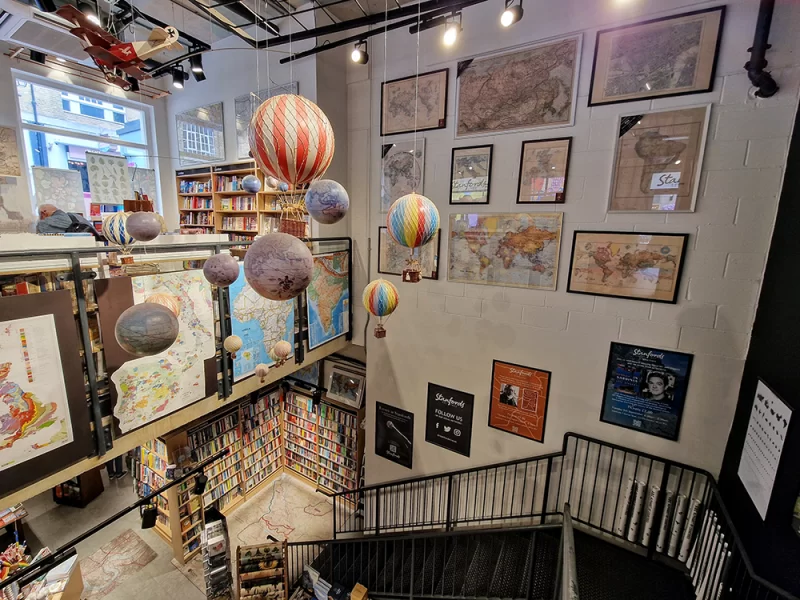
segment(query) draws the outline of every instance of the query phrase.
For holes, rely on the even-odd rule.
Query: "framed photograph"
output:
[[[544,442],[545,425],[550,386],[551,372],[510,363],[494,360],[493,364],[488,426],[538,442]]]
[[[567,291],[573,293],[606,296],[652,302],[676,303],[689,234],[604,231],[578,231],[574,233]]]
[[[666,110],[621,116],[619,122],[608,212],[693,212],[699,187],[700,175],[708,128],[711,105]]]
[[[589,106],[712,91],[726,6],[714,8],[660,18],[625,26],[602,30],[597,33],[589,101]]]
[[[360,408],[364,389],[365,379],[365,375],[355,373],[342,368],[335,364],[331,369],[327,382],[327,397],[357,409]]]
[[[554,139],[526,141],[522,143],[517,197],[516,204],[561,203],[565,202],[566,185],[571,145],[571,137]]]
[[[489,204],[490,183],[493,151],[493,145],[489,145],[457,148],[453,148],[451,160],[450,204]]]
[[[424,191],[425,139],[421,137],[417,140],[401,141],[383,145],[381,152],[381,213],[387,213],[394,202],[401,197],[415,191],[421,195]]]
[[[178,142],[178,155],[181,166],[195,165],[225,160],[225,147],[223,109],[223,103],[219,102],[185,111],[176,115],[176,126]],[[207,143],[203,143],[202,148],[197,138],[198,129],[207,133],[206,139]]]
[[[381,135],[390,135],[446,128],[446,120],[449,68],[438,70],[384,82],[381,88]]]
[[[234,99],[235,113],[235,122],[237,149],[237,159],[251,159],[250,155],[249,138],[248,132],[251,119],[255,111],[263,102],[272,97],[283,94],[299,94],[299,85],[296,81],[281,85],[274,85],[267,88],[239,96]]]
[[[411,469],[413,464],[414,414],[399,408],[376,401],[375,426],[375,454],[405,467]]]
[[[600,421],[671,440],[677,442],[684,407],[693,358],[692,354],[612,342],[610,349]]]
[[[379,227],[378,273],[401,276],[412,254],[409,248],[397,244],[388,233],[387,227]],[[441,230],[439,230],[428,244],[413,250],[413,256],[420,264],[422,268],[421,273],[422,278],[438,280],[438,264],[440,249],[440,238]]]
[[[542,41],[512,50],[492,53],[460,61],[458,65],[456,106],[457,110],[456,137],[483,135],[545,127],[569,126],[573,124],[576,105],[576,95],[582,35],[571,36]]]

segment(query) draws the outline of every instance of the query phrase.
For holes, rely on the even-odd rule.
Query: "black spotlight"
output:
[[[189,57],[190,68],[193,73],[204,73],[202,62],[202,54],[196,54]]]
[[[141,514],[141,529],[149,529],[154,527],[156,522],[158,513],[156,505],[148,505],[146,506],[142,506],[140,510]]]
[[[361,64],[366,64],[369,60],[369,55],[367,51],[367,43],[364,39],[356,44],[351,54],[351,60],[356,63]]]
[[[127,76],[129,77],[125,77],[130,85],[130,87],[128,91],[133,92],[139,92],[140,90],[139,81],[135,78],[131,76]]]
[[[82,12],[90,22],[100,27],[101,23],[99,16],[96,6],[89,2],[78,2],[77,9]]]
[[[504,12],[501,15],[500,22],[503,27],[509,27],[519,21],[523,15],[522,0],[520,0],[519,5],[509,6],[512,2],[510,0],[506,0]]]
[[[202,495],[206,487],[208,481],[208,477],[201,473],[196,476],[194,488],[193,486],[192,493],[196,495]]]
[[[44,65],[46,64],[46,54],[35,50],[30,50],[30,59],[35,62]]]
[[[182,65],[180,65],[172,70],[173,83],[173,87],[177,89],[183,89],[185,82],[188,78],[188,75],[185,71]]]

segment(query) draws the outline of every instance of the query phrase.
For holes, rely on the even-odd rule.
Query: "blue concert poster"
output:
[[[603,403],[600,421],[677,441],[685,402],[693,355],[679,352],[612,342],[608,362]]]

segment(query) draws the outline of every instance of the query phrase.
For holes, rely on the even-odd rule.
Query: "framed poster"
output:
[[[181,166],[200,164],[225,160],[223,102],[198,107],[176,114],[176,128],[178,140],[178,154]],[[200,136],[199,131],[205,132]]]
[[[559,203],[564,203],[571,143],[571,137],[553,139],[526,141],[522,143],[517,196],[516,204]]]
[[[412,254],[410,249],[396,243],[388,233],[387,227],[381,226],[379,232],[378,273],[402,276],[402,272],[407,266],[407,262]],[[413,256],[422,266],[421,276],[426,279],[438,279],[438,264],[440,249],[440,238],[441,230],[439,229],[431,241],[423,246],[413,250]]]
[[[693,212],[698,191],[711,105],[649,112],[620,117],[618,131],[608,212]]]
[[[474,395],[435,384],[429,382],[428,387],[426,422],[426,441],[454,452],[470,457]]]
[[[661,18],[599,31],[596,40],[589,101],[589,106],[655,98],[708,92],[712,90],[726,6],[714,8]]]
[[[316,361],[304,366],[293,373],[289,376],[316,387],[319,386],[320,378],[320,361]]]
[[[343,369],[338,366],[333,366],[327,381],[327,397],[357,409],[361,407],[365,381],[365,376]]]
[[[545,425],[550,386],[551,372],[510,363],[493,360],[488,426],[538,442],[544,442]]]
[[[576,231],[574,234],[567,291],[573,293],[615,297],[653,302],[676,303],[684,264],[685,253],[689,234],[682,234],[608,231]]]
[[[693,356],[686,353],[611,342],[600,421],[671,440],[677,441],[685,402]]]
[[[456,137],[491,134],[544,127],[571,126],[574,122],[577,84],[582,35],[573,36],[543,41],[513,50],[493,53],[461,61],[458,65],[457,108]]]
[[[21,177],[20,146],[17,141],[17,133],[15,128],[9,127],[0,127],[0,176],[17,177]]]
[[[760,515],[765,521],[793,410],[763,381],[759,378],[738,468],[738,475]]]
[[[383,145],[381,157],[381,213],[388,213],[393,202],[405,195],[415,191],[422,194],[424,190],[425,139],[420,137],[417,141],[412,140]]]
[[[134,198],[133,190],[127,164],[127,159],[123,156],[88,151],[85,153],[87,174],[92,203],[107,204],[123,204],[124,200]]]
[[[493,145],[489,145],[457,148],[452,149],[451,165],[450,204],[489,204],[489,196],[493,149]]]
[[[381,135],[390,135],[445,128],[446,120],[449,69],[444,69],[410,76],[385,82],[381,85]]]
[[[376,401],[375,430],[375,454],[405,467],[411,469],[413,464],[413,450],[414,414],[405,410]]]
[[[273,85],[267,88],[239,96],[234,99],[236,140],[237,144],[237,159],[250,159],[250,151],[248,133],[250,122],[255,111],[263,102],[272,97],[283,94],[299,94],[299,83],[295,81],[281,85]]]

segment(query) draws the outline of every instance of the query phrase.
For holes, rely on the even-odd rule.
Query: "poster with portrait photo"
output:
[[[545,424],[550,384],[551,372],[495,360],[493,364],[492,382],[488,426],[538,442],[544,442]]]
[[[405,467],[411,469],[413,461],[413,444],[414,414],[405,410],[376,401],[375,450],[375,454]]]
[[[600,421],[675,441],[677,442],[686,397],[693,356],[685,353],[612,342],[610,350]]]

